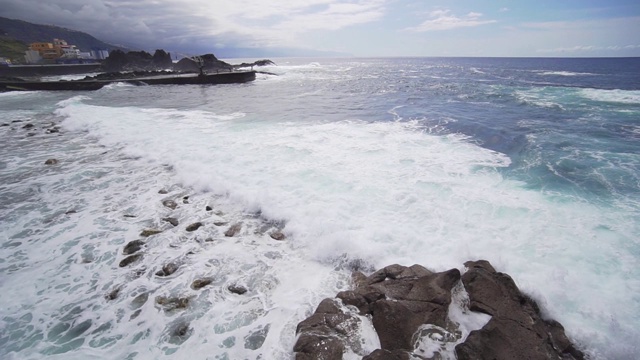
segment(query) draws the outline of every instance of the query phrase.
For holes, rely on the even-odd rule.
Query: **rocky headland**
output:
[[[336,297],[323,300],[312,315],[298,324],[296,331],[298,335],[294,348],[296,360],[326,359],[342,359],[345,353],[360,355],[366,360],[450,359],[443,352],[453,352],[458,360],[485,359],[584,359],[583,353],[575,347],[567,337],[561,324],[555,321],[543,318],[536,302],[520,291],[510,276],[496,271],[488,261],[466,261],[464,275],[457,269],[436,273],[418,265],[409,266],[390,265],[367,276],[358,271],[353,273],[353,290],[339,292]],[[481,327],[466,333],[457,322],[451,319],[452,299],[462,293],[467,293],[461,305],[462,313],[476,312],[488,315],[490,319]],[[380,348],[368,353],[361,348],[364,341],[361,337],[364,322],[371,322],[379,339]]]

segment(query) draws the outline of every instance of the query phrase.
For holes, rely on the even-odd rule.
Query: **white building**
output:
[[[42,61],[42,56],[41,56],[39,51],[35,50],[27,50],[25,53],[25,59],[27,64],[36,64]]]

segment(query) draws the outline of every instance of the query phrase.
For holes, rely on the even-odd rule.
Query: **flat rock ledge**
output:
[[[353,273],[354,289],[338,293],[335,299],[324,299],[311,316],[298,324],[296,331],[298,337],[293,349],[297,360],[321,359],[325,360],[342,359],[348,348],[366,360],[395,359],[399,360],[420,359],[440,359],[441,355],[436,352],[433,357],[427,358],[414,351],[419,339],[419,330],[429,326],[445,329],[452,327],[447,313],[452,300],[452,290],[461,282],[469,297],[469,310],[490,315],[490,319],[481,329],[471,331],[465,340],[455,346],[455,354],[458,360],[484,359],[506,360],[517,359],[584,359],[584,354],[574,346],[567,337],[561,324],[555,321],[542,319],[538,305],[532,299],[520,291],[510,276],[496,271],[487,260],[465,262],[467,270],[463,275],[456,269],[435,273],[419,265],[408,267],[394,264],[377,271],[367,277],[359,271]],[[367,354],[353,345],[361,343],[361,339],[353,339],[359,332],[350,330],[361,322],[360,315],[370,319],[379,339],[381,348]]]

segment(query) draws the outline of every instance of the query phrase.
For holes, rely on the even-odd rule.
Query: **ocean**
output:
[[[95,92],[21,92],[0,94],[0,359],[291,359],[297,323],[310,315],[320,301],[350,287],[350,274],[355,268],[366,272],[392,264],[420,264],[435,271],[464,267],[465,260],[485,259],[512,276],[519,287],[538,302],[545,316],[560,321],[573,341],[593,359],[640,359],[640,59],[375,58],[371,59],[275,59],[253,83],[209,86],[134,86],[115,83]],[[120,268],[125,243],[145,239],[141,260]],[[369,329],[362,329],[363,352],[374,350],[378,341]],[[169,262],[179,267],[169,276],[155,275]],[[196,291],[191,287],[193,280],[206,278],[212,283]],[[231,237],[224,234],[233,224],[241,224],[239,233]],[[442,346],[442,358],[453,359],[452,346]],[[144,238],[139,234],[147,228],[163,232]],[[181,306],[171,306],[170,297],[185,298]],[[229,286],[245,287],[245,294],[231,293]],[[195,221],[204,224],[194,232],[185,229]],[[284,241],[270,238],[276,230],[286,235]],[[165,200],[175,200],[175,210],[162,205]],[[179,221],[177,227],[164,220],[170,216]],[[344,358],[359,359],[363,354],[348,353]],[[59,163],[44,165],[52,157]]]

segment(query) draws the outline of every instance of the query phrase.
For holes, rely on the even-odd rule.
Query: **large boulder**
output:
[[[512,278],[506,274],[498,272],[485,260],[465,262],[468,270],[462,277],[462,281],[469,295],[470,303],[470,310],[485,313],[492,316],[490,320],[482,329],[471,332],[465,342],[456,346],[456,354],[459,360],[474,359],[512,359],[516,358],[529,359],[583,359],[584,355],[576,349],[566,336],[562,325],[555,321],[549,321],[542,319],[538,305],[530,298],[520,292]]]
[[[324,299],[311,316],[299,324],[296,332],[298,336],[294,349],[296,360],[315,359],[340,359],[348,349],[368,360],[421,358],[414,348],[419,342],[421,328],[428,327],[447,329],[452,326],[448,313],[454,287],[464,285],[470,299],[469,310],[487,314],[492,317],[481,329],[472,331],[466,339],[458,338],[455,354],[459,360],[474,359],[584,359],[583,355],[566,336],[563,328],[558,322],[542,319],[537,304],[518,289],[511,277],[496,271],[488,261],[465,262],[467,269],[463,276],[458,269],[435,273],[419,265],[410,266],[390,265],[367,276],[357,271],[353,273],[354,289],[338,293],[336,299]],[[381,348],[367,354],[356,344],[362,344],[362,339],[352,339],[361,333],[352,330],[360,325],[363,315],[370,319],[378,336]]]

